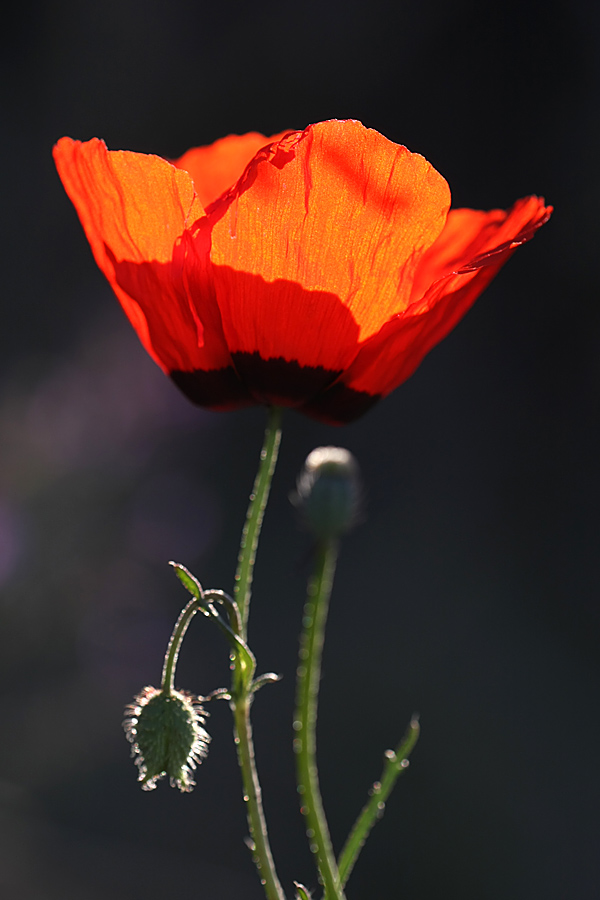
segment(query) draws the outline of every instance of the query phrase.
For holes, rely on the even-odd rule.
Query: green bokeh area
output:
[[[598,562],[600,337],[597,266],[599,11],[588,3],[369,2],[235,3],[123,0],[101,4],[49,1],[14,4],[5,15],[2,37],[3,280],[0,387],[0,895],[20,900],[259,899],[262,893],[252,863],[227,702],[206,703],[211,744],[189,796],[160,783],[154,792],[141,791],[121,726],[124,708],[145,684],[158,684],[172,625],[189,597],[167,564],[173,558],[189,567],[205,587],[232,591],[239,538],[264,430],[262,409],[214,415],[191,407],[146,355],[94,263],[78,221],[52,167],[51,145],[64,134],[173,158],[231,132],[276,132],[332,117],[353,117],[427,157],[450,182],[454,205],[491,209],[531,193],[543,194],[557,207],[552,221],[512,259],[464,320],[402,387],[356,423],[338,430],[289,413],[256,567],[249,639],[260,672],[275,671],[284,678],[258,692],[253,707],[257,759],[278,870],[290,898],[294,879],[312,890],[317,886],[298,808],[291,747],[294,671],[312,544],[288,498],[307,454],[317,445],[342,444],[357,457],[365,484],[359,523],[343,541],[324,654],[318,739],[321,782],[335,848],[339,851],[373,781],[381,775],[383,750],[396,745],[414,711],[420,713],[421,739],[349,880],[348,900],[408,897],[412,900],[596,900],[598,889],[600,622]],[[228,644],[205,617],[195,616],[182,650],[175,687],[204,695],[229,683]]]

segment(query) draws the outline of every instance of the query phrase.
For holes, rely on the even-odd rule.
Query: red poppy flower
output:
[[[192,150],[173,163],[152,155],[108,150],[98,138],[85,143],[62,138],[53,151],[60,178],[79,215],[95,257],[148,352],[193,402],[216,410],[262,403],[292,406],[313,417],[335,424],[351,421],[407,378],[426,355],[457,323],[516,247],[530,239],[552,212],[537,196],[520,200],[508,211],[449,210],[450,194],[447,183],[426,160],[354,121],[329,121],[270,139],[260,135],[230,136],[209,147]]]

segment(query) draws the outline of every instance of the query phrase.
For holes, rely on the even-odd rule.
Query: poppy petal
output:
[[[518,201],[508,213],[496,210],[486,213],[469,210],[459,210],[449,216],[448,235],[442,234],[438,249],[434,245],[422,261],[430,277],[440,276],[418,300],[412,303],[405,313],[395,317],[381,329],[379,333],[363,344],[353,364],[340,378],[340,384],[362,396],[384,397],[412,374],[427,353],[451,331],[517,247],[532,238],[538,228],[548,220],[552,211],[541,198],[531,197]],[[331,405],[335,406],[335,397],[327,397],[327,391],[307,413],[327,417]]]
[[[270,137],[254,132],[243,135],[230,135],[217,141],[211,145],[190,149],[180,158],[172,161],[175,166],[188,172],[192,179],[196,193],[200,202],[205,209],[236,183],[258,151],[268,144],[280,139],[284,133]]]
[[[256,403],[291,405],[315,418],[338,424],[354,419],[407,378],[429,350],[451,330],[518,245],[530,239],[552,212],[535,196],[520,201],[509,211],[448,210],[450,195],[446,182],[425,159],[355,121],[327,121],[271,139],[257,133],[226,138],[211,147],[193,149],[174,163],[149,155],[109,150],[97,138],[84,144],[64,137],[53,150],[59,174],[77,210],[97,261],[150,354],[192,401],[218,410]]]
[[[329,372],[344,371],[353,360],[360,342],[380,330],[382,324],[408,304],[413,272],[422,254],[443,229],[450,198],[448,185],[426,160],[354,121],[330,121],[290,134],[259,152],[235,187],[215,204],[209,218],[213,222],[211,255],[216,291],[226,338],[232,353],[258,354],[263,360],[279,358]]]
[[[209,268],[209,237],[192,239],[189,229],[204,218],[204,211],[195,194],[190,176],[159,157],[122,151],[108,151],[104,143],[97,139],[84,143],[63,137],[54,148],[54,157],[61,180],[79,215],[97,263],[107,278],[146,349],[164,371],[227,368],[231,361],[224,339]],[[193,290],[195,303],[189,298]]]
[[[471,260],[478,267],[477,258],[487,252],[496,252],[507,242],[519,245],[532,237],[537,229],[548,220],[550,213],[544,205],[543,199],[533,196],[517,201],[509,211],[497,209],[488,212],[469,209],[456,209],[449,212],[445,227],[439,237],[424,255],[417,269],[411,295],[411,302],[421,299],[433,284],[443,277],[464,267]]]

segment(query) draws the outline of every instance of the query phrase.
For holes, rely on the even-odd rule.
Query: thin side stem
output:
[[[262,804],[262,794],[256,767],[250,713],[252,700],[251,683],[253,672],[246,667],[239,651],[232,654],[233,668],[231,698],[231,706],[234,718],[234,735],[242,777],[249,829],[253,845],[253,857],[268,900],[286,900],[277,875],[269,843],[265,816]],[[262,522],[277,458],[281,435],[281,408],[270,407],[261,457],[242,535],[235,582],[234,597],[239,608],[241,623],[241,639],[246,640],[248,615],[255,558]]]
[[[337,557],[337,542],[327,541],[317,547],[315,571],[309,584],[307,602],[305,606],[300,646],[300,657],[297,672],[297,706],[294,720],[296,761],[298,789],[301,801],[301,812],[305,816],[310,847],[316,857],[326,900],[345,900],[320,793],[316,757],[316,730],[318,695],[325,627]]]
[[[243,529],[238,558],[238,565],[235,577],[234,596],[239,608],[242,622],[242,636],[245,641],[247,634],[247,626],[255,557],[265,509],[268,499],[271,482],[277,459],[281,436],[281,426],[282,408],[269,406],[268,419],[263,447],[261,451],[259,467],[251,495],[245,524]]]
[[[405,734],[395,750],[387,750],[384,755],[385,762],[381,780],[373,784],[368,801],[359,815],[343,848],[338,861],[340,877],[343,885],[347,883],[349,876],[361,850],[373,826],[382,816],[386,802],[398,778],[409,766],[408,758],[418,739],[419,733],[419,721],[414,715]]]
[[[183,639],[191,620],[200,607],[200,601],[192,598],[182,611],[176,623],[168,645],[163,668],[161,687],[165,694],[169,695],[174,688],[174,674],[180,649]]]

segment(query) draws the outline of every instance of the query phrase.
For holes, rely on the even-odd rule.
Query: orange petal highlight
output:
[[[432,285],[441,278],[470,264],[479,268],[478,258],[489,252],[496,253],[515,249],[515,247],[503,247],[505,243],[519,245],[529,239],[550,217],[552,209],[545,207],[543,199],[533,196],[517,201],[509,211],[497,209],[488,212],[469,209],[456,209],[449,212],[446,224],[441,234],[423,257],[417,270],[411,294],[411,302],[420,300]]]
[[[84,143],[63,137],[54,148],[54,159],[63,184],[78,213],[97,263],[107,278],[146,349],[163,370],[204,368],[231,364],[223,336],[211,281],[207,274],[208,240],[190,242],[188,228],[204,216],[204,211],[195,194],[190,176],[159,157],[122,151],[108,151],[104,143],[97,139]],[[191,302],[183,271],[189,253],[205,257],[205,265],[194,259],[194,285],[198,306],[203,306],[204,322]]]
[[[446,182],[424,158],[353,121],[330,121],[310,127],[260,151],[233,190],[215,204],[209,218],[213,222],[211,259],[215,266],[215,284],[228,344],[232,351],[259,352],[264,359],[278,357],[332,370],[347,368],[357,351],[358,343],[377,333],[384,323],[408,305],[413,274],[421,256],[439,235],[446,219],[450,196]],[[279,289],[267,303],[258,282],[237,284],[236,273],[252,274]],[[339,301],[322,304],[320,297],[324,294]],[[298,301],[296,286],[302,287],[302,301]]]
[[[190,149],[179,159],[172,161],[175,166],[188,172],[192,179],[196,193],[200,202],[205,209],[236,183],[258,151],[269,143],[280,140],[284,133],[268,137],[256,132],[252,132],[244,135],[230,135],[217,141],[211,145]]]
[[[531,197],[518,201],[508,212],[493,210],[488,213],[470,210],[457,210],[449,215],[447,228],[423,258],[415,283],[415,290],[422,290],[427,282],[430,288],[403,313],[396,317],[361,347],[354,363],[341,377],[340,381],[348,387],[374,395],[385,396],[410,376],[428,352],[451,331],[518,246],[530,240],[551,215],[552,207],[546,207],[542,198]]]

